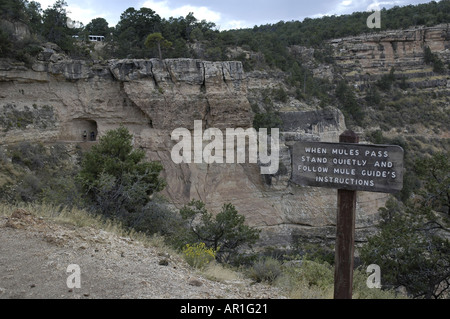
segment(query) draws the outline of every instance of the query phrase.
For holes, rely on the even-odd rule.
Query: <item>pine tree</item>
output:
[[[165,186],[165,181],[159,175],[163,168],[159,162],[144,162],[145,155],[144,151],[132,149],[132,136],[124,126],[114,130],[108,131],[100,140],[99,144],[92,147],[91,151],[85,154],[81,166],[81,170],[78,177],[92,203],[94,209],[105,216],[122,218],[133,213],[137,213],[150,201],[150,197],[153,193],[161,191]]]

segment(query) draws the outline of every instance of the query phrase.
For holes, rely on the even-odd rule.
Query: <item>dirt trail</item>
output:
[[[89,298],[102,299],[134,298],[163,299],[216,299],[220,298],[241,299],[269,299],[284,298],[276,288],[261,284],[252,284],[249,280],[243,279],[219,282],[206,279],[191,268],[178,256],[171,256],[153,247],[147,247],[142,243],[104,231],[91,228],[79,228],[57,224],[34,216],[23,210],[16,210],[10,218],[0,217],[0,299],[10,298],[69,299]],[[71,273],[67,272],[67,267],[74,264],[79,265],[80,269],[81,289],[67,287],[67,280]]]

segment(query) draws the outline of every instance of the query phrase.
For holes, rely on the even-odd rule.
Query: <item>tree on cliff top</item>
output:
[[[62,49],[68,52],[73,49],[73,40],[72,35],[76,35],[76,29],[70,29],[67,24],[68,18],[66,8],[69,5],[63,0],[57,0],[52,7],[47,8],[43,13],[43,23],[41,28],[41,32],[44,37],[49,41],[55,43]]]
[[[91,151],[85,154],[81,166],[81,170],[78,177],[92,203],[93,209],[105,216],[121,219],[127,221],[132,214],[139,214],[151,199],[150,197],[153,193],[161,191],[165,186],[165,181],[159,175],[163,169],[162,165],[158,162],[144,162],[145,155],[144,151],[133,149],[132,142],[132,136],[124,126],[114,130],[108,131],[100,140],[99,144],[92,147]]]
[[[150,49],[156,46],[158,50],[159,56],[159,57],[162,61],[163,58],[161,49],[164,48],[169,48],[172,46],[172,42],[169,41],[164,38],[161,33],[157,32],[158,33],[153,33],[147,36],[146,40],[145,41],[145,46]]]
[[[114,57],[122,57],[143,58],[147,56],[144,44],[145,40],[149,33],[157,32],[160,30],[161,22],[160,16],[156,14],[156,12],[148,8],[141,8],[137,10],[131,7],[121,14],[119,23],[115,26],[114,37]]]
[[[90,35],[105,36],[105,37],[109,35],[110,31],[109,25],[107,21],[103,18],[99,17],[99,18],[92,19],[91,22],[86,25],[85,29]]]

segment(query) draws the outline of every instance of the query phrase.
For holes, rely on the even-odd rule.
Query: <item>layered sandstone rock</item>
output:
[[[242,127],[249,128],[252,124],[252,115],[250,106],[246,97],[246,89],[242,64],[235,62],[207,62],[198,60],[186,59],[161,60],[153,59],[151,60],[132,60],[110,61],[109,67],[116,80],[124,83],[124,89],[128,97],[152,120],[153,128],[158,129],[172,130],[178,128],[193,129],[194,120],[201,120],[205,122],[205,126],[222,129],[228,127]]]
[[[329,44],[334,48],[336,62],[346,79],[358,85],[364,85],[367,81],[379,79],[382,74],[388,74],[393,67],[398,78],[405,78],[407,84],[411,87],[425,88],[430,87],[437,87],[446,88],[449,83],[446,74],[433,74],[433,67],[424,63],[424,47],[429,47],[431,51],[444,61],[448,61],[450,57],[450,24],[443,24],[432,27],[417,27],[405,30],[395,30],[331,40]]]

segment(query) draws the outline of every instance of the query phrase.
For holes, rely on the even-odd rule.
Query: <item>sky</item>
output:
[[[350,14],[356,11],[366,11],[384,8],[388,9],[396,5],[399,6],[412,5],[431,2],[427,0],[310,0],[306,1],[301,0],[206,0],[104,0],[66,0],[68,15],[73,21],[80,21],[85,25],[95,18],[101,17],[106,19],[111,27],[116,25],[124,11],[131,6],[137,9],[144,7],[150,8],[163,18],[186,16],[189,12],[193,12],[195,17],[199,20],[205,20],[209,22],[214,22],[219,30],[223,30],[243,28],[250,28],[256,25],[272,24],[281,21],[302,20],[307,17],[315,18],[327,15],[335,15]],[[34,0],[41,3],[42,10],[52,5],[57,0]]]

